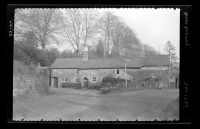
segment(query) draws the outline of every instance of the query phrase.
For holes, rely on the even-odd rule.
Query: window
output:
[[[117,69],[116,74],[119,74],[119,69]]]
[[[93,77],[93,81],[96,81],[96,77]]]
[[[62,69],[54,69],[54,71],[58,73],[62,73]]]
[[[59,69],[59,73],[62,73],[62,69]]]
[[[76,84],[77,82],[78,84],[79,80],[77,78],[74,80]]]
[[[78,74],[78,69],[77,70],[76,68],[75,73]]]
[[[62,82],[67,82],[69,80],[66,78],[62,78]]]

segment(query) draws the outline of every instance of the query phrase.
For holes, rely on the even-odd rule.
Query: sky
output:
[[[128,8],[130,9],[110,9],[114,14],[120,16],[131,29],[135,32],[142,43],[147,44],[151,46],[156,50],[164,54],[163,50],[166,42],[169,41],[175,46],[178,57],[180,56],[180,9],[132,9]]]
[[[165,45],[167,41],[169,41],[175,46],[178,57],[180,56],[180,9],[155,9],[151,8],[147,9],[137,8],[126,8],[128,9],[122,8],[118,8],[114,9],[99,9],[100,13],[101,12],[108,10],[115,14],[116,15],[122,18],[125,23],[136,33],[136,35],[142,43],[147,44],[151,46],[156,50],[161,53],[164,54],[163,50]],[[64,50],[64,46],[60,46],[59,48]]]

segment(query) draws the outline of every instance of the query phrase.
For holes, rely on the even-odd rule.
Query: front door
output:
[[[83,87],[88,88],[88,79],[85,77],[83,80]]]
[[[54,88],[58,88],[58,78],[54,77]]]

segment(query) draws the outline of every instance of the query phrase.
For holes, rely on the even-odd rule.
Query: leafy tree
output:
[[[16,33],[31,31],[32,32],[36,35],[39,41],[41,48],[44,49],[51,39],[52,40],[56,42],[58,41],[55,35],[54,34],[58,29],[62,28],[60,20],[61,14],[59,11],[60,10],[52,9],[41,9],[37,8],[39,9],[16,9],[15,14],[15,35],[17,35]]]
[[[26,50],[26,48],[24,47],[22,42],[20,42],[14,41],[14,50],[13,59],[19,61],[26,63],[28,63],[30,59],[30,57],[26,54],[24,50]]]
[[[48,59],[48,55],[47,52],[41,50],[37,53],[39,53],[39,57],[37,58],[39,58],[39,62],[42,67],[50,66],[49,65],[50,63]]]
[[[29,31],[25,33],[24,34],[23,38],[24,36],[24,42],[25,44],[31,46],[29,47],[38,48],[38,44],[37,41],[38,43],[38,38],[36,36],[34,32],[30,31]]]
[[[151,56],[156,55],[160,55],[160,53],[158,52],[152,47],[146,44],[144,44],[145,57],[146,56]]]
[[[21,61],[25,63],[26,64],[32,64],[30,63],[37,64],[39,62],[40,52],[41,51],[37,49],[22,42],[17,42],[19,43],[15,43],[14,48],[14,60]]]
[[[122,48],[126,48],[128,50],[133,50],[134,45],[135,46],[139,46],[140,44],[140,43],[137,37],[136,38],[136,34],[127,26],[126,26],[123,31],[122,41],[121,42],[121,46]]]
[[[55,59],[60,57],[60,54],[57,48],[52,48],[54,49],[47,50],[46,52],[48,59],[48,66],[51,66],[55,60]]]

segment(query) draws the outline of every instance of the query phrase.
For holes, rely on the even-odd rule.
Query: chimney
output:
[[[84,61],[88,61],[88,48],[89,47],[85,46],[82,51],[82,60]]]

